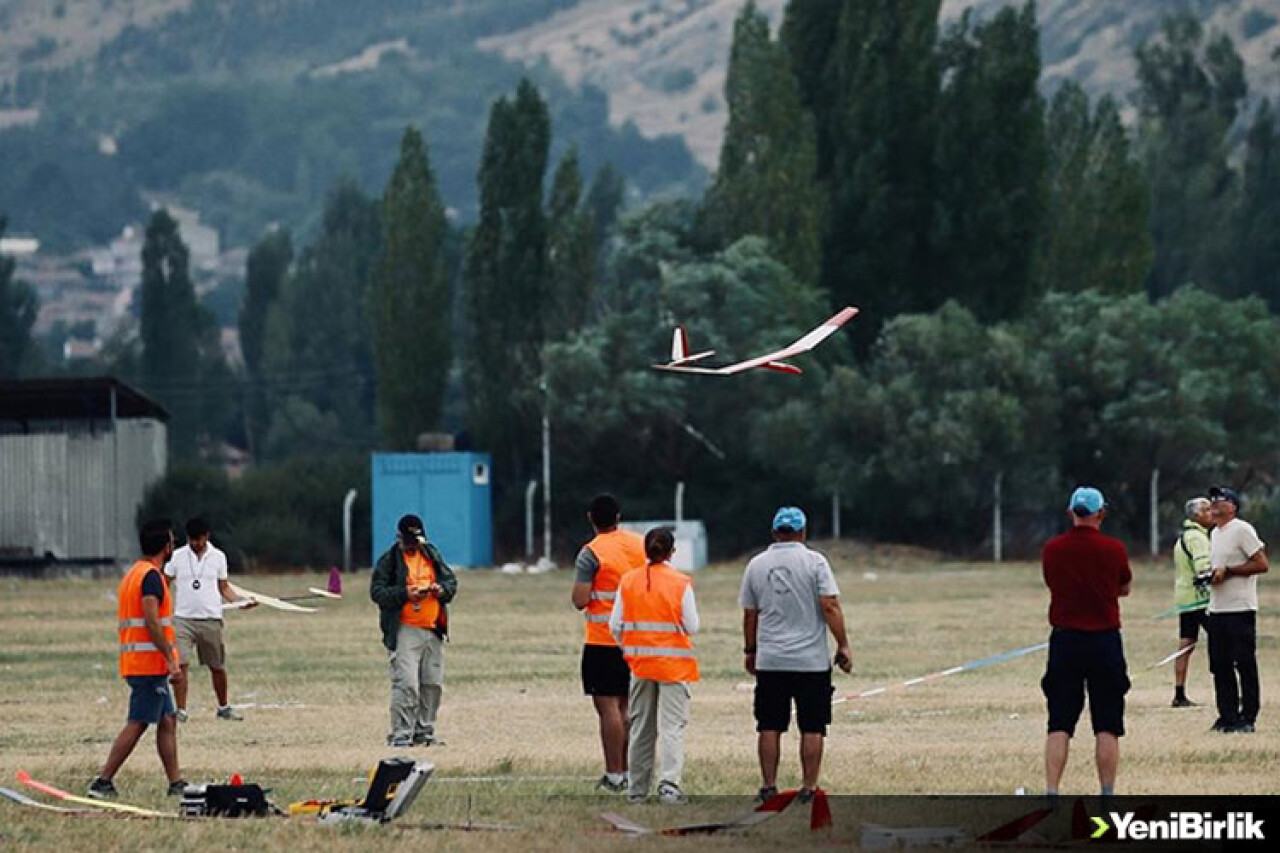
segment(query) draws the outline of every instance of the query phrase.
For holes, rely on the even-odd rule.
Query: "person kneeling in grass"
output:
[[[684,730],[688,721],[691,695],[689,684],[699,680],[698,662],[690,637],[700,626],[690,577],[672,568],[667,562],[675,550],[672,529],[661,526],[648,531],[644,540],[647,565],[623,575],[609,620],[609,629],[618,642],[631,672],[628,706],[630,729],[628,749],[629,785],[628,800],[637,803],[647,799],[655,758],[655,746],[660,756],[657,793],[662,804],[682,804],[688,801],[680,786],[684,757]]]

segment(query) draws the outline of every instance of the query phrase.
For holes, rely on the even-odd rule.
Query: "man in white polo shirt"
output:
[[[1257,576],[1269,570],[1264,544],[1251,524],[1236,517],[1240,502],[1239,493],[1228,487],[1212,487],[1208,493],[1216,526],[1212,532],[1210,561],[1213,572],[1208,609],[1209,654],[1219,717],[1212,727],[1216,731],[1235,733],[1253,733],[1260,705],[1259,679],[1256,656]]]
[[[194,652],[201,664],[209,668],[218,705],[217,719],[236,721],[244,719],[229,705],[223,634],[223,601],[233,602],[242,600],[230,588],[225,554],[209,541],[211,531],[207,522],[197,516],[186,523],[187,544],[175,550],[164,571],[173,581],[175,632],[179,651],[181,675],[174,683],[178,722],[187,722],[186,700],[188,695],[190,663]],[[247,607],[254,607],[257,602],[249,602]]]

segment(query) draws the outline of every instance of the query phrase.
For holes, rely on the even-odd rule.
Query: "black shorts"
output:
[[[1208,623],[1207,607],[1202,609],[1188,611],[1181,613],[1179,619],[1179,638],[1194,642],[1198,641],[1200,631],[1203,627],[1207,633]]]
[[[754,698],[754,713],[758,731],[772,731],[785,732],[789,729],[792,701],[795,703],[798,728],[803,733],[815,733],[825,735],[832,718],[832,697],[834,690],[831,670],[815,672],[775,671],[757,671]]]
[[[1088,693],[1090,714],[1094,733],[1108,733],[1123,737],[1125,696],[1130,685],[1119,631],[1086,632],[1055,628],[1050,637],[1048,665],[1041,684],[1048,706],[1048,731],[1074,735],[1075,727],[1084,706],[1086,689]]]
[[[618,646],[584,645],[581,663],[581,675],[584,693],[589,696],[628,697],[630,681],[630,670]]]

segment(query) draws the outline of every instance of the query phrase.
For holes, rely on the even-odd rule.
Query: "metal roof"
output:
[[[167,422],[170,415],[160,404],[133,387],[113,377],[96,377],[52,378],[21,380],[0,380],[0,422],[25,422],[47,420],[87,420],[110,419],[112,411],[112,390],[115,392],[117,419],[149,418]]]

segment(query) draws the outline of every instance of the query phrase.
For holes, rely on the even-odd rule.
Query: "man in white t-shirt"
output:
[[[1240,502],[1239,493],[1228,487],[1212,487],[1208,493],[1216,526],[1211,534],[1210,564],[1213,571],[1208,609],[1209,655],[1219,717],[1212,727],[1216,731],[1235,733],[1253,733],[1260,705],[1260,692],[1256,653],[1257,576],[1270,569],[1264,544],[1251,524],[1236,517]]]
[[[199,662],[210,669],[213,686],[218,704],[217,719],[236,721],[244,719],[229,705],[222,616],[223,601],[234,602],[242,600],[230,588],[225,554],[209,541],[211,529],[202,518],[191,518],[186,525],[188,544],[175,550],[164,571],[173,581],[175,631],[180,658],[181,675],[174,683],[178,722],[187,722],[186,702],[189,686],[189,669],[193,654],[198,655]],[[253,607],[257,602],[250,602],[245,606]]]
[[[838,647],[833,661],[847,673],[851,668],[851,656],[835,578],[827,558],[805,546],[807,518],[799,507],[781,507],[772,522],[774,544],[749,562],[741,584],[740,603],[744,611],[744,667],[755,678],[754,709],[762,784],[757,799],[764,803],[776,794],[781,735],[789,728],[793,702],[801,738],[802,783],[799,795],[800,802],[811,801],[817,788],[827,726],[831,723],[832,664],[826,636],[829,629]]]

